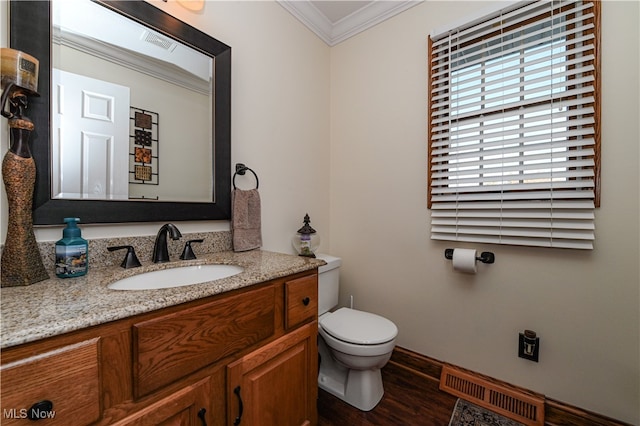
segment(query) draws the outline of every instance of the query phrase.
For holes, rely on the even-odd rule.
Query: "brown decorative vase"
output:
[[[1,287],[23,286],[32,284],[50,278],[44,267],[33,229],[32,206],[36,172],[35,162],[28,150],[27,142],[31,129],[19,128],[24,126],[33,128],[33,124],[24,120],[10,120],[12,147],[5,155],[2,164],[2,173],[8,200],[8,223],[6,239],[1,258]]]
[[[36,166],[28,145],[30,135],[34,128],[34,123],[23,113],[27,109],[29,96],[38,96],[37,87],[39,63],[37,59],[23,52],[8,48],[0,48],[0,86],[3,90],[0,100],[0,114],[9,119],[10,137],[10,147],[3,160],[2,173],[8,200],[8,226],[5,244],[1,256],[1,287],[23,286],[32,284],[49,278],[44,266],[33,230],[32,206],[36,173]]]

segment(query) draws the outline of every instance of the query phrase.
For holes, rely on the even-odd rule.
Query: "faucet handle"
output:
[[[196,239],[192,240],[188,240],[185,244],[185,246],[181,255],[180,254],[180,259],[183,260],[189,260],[196,259],[196,256],[191,246],[191,243],[201,243],[205,240],[201,239]]]
[[[134,247],[130,245],[126,245],[122,246],[118,246],[106,247],[110,251],[120,250],[123,249],[127,249],[127,253],[126,253],[125,257],[120,266],[125,269],[138,267],[142,266],[140,262],[135,253]]]

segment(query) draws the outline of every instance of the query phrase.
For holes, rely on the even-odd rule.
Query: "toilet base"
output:
[[[360,370],[349,369],[341,365],[334,360],[328,352],[324,342],[319,342],[319,347],[321,358],[318,380],[318,384],[319,388],[324,390],[362,411],[370,411],[379,403],[383,396],[384,392],[382,378],[380,369]]]
[[[348,370],[348,374],[345,375],[347,383],[341,382],[339,378],[327,376],[320,373],[318,383],[319,387],[351,405],[363,411],[370,411],[379,403],[383,396],[384,392],[380,370]]]

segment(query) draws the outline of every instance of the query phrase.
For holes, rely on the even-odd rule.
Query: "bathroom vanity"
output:
[[[2,345],[1,360],[2,424],[29,424],[30,407],[36,415],[52,417],[40,423],[54,425],[262,425],[315,425],[317,421],[317,269],[323,261],[261,251],[242,253],[225,252],[208,255],[193,262],[237,264],[245,268],[241,274],[209,283],[160,290],[120,291],[107,289],[107,283],[136,272],[113,267],[90,271],[86,278],[70,280],[53,279],[24,288],[2,289]],[[172,267],[174,263],[147,267]]]

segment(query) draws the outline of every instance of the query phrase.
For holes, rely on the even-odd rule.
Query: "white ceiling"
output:
[[[377,0],[373,1],[357,0],[353,1],[347,0],[277,0],[281,5],[330,46],[335,45],[375,25],[400,13],[420,3],[425,0]]]

